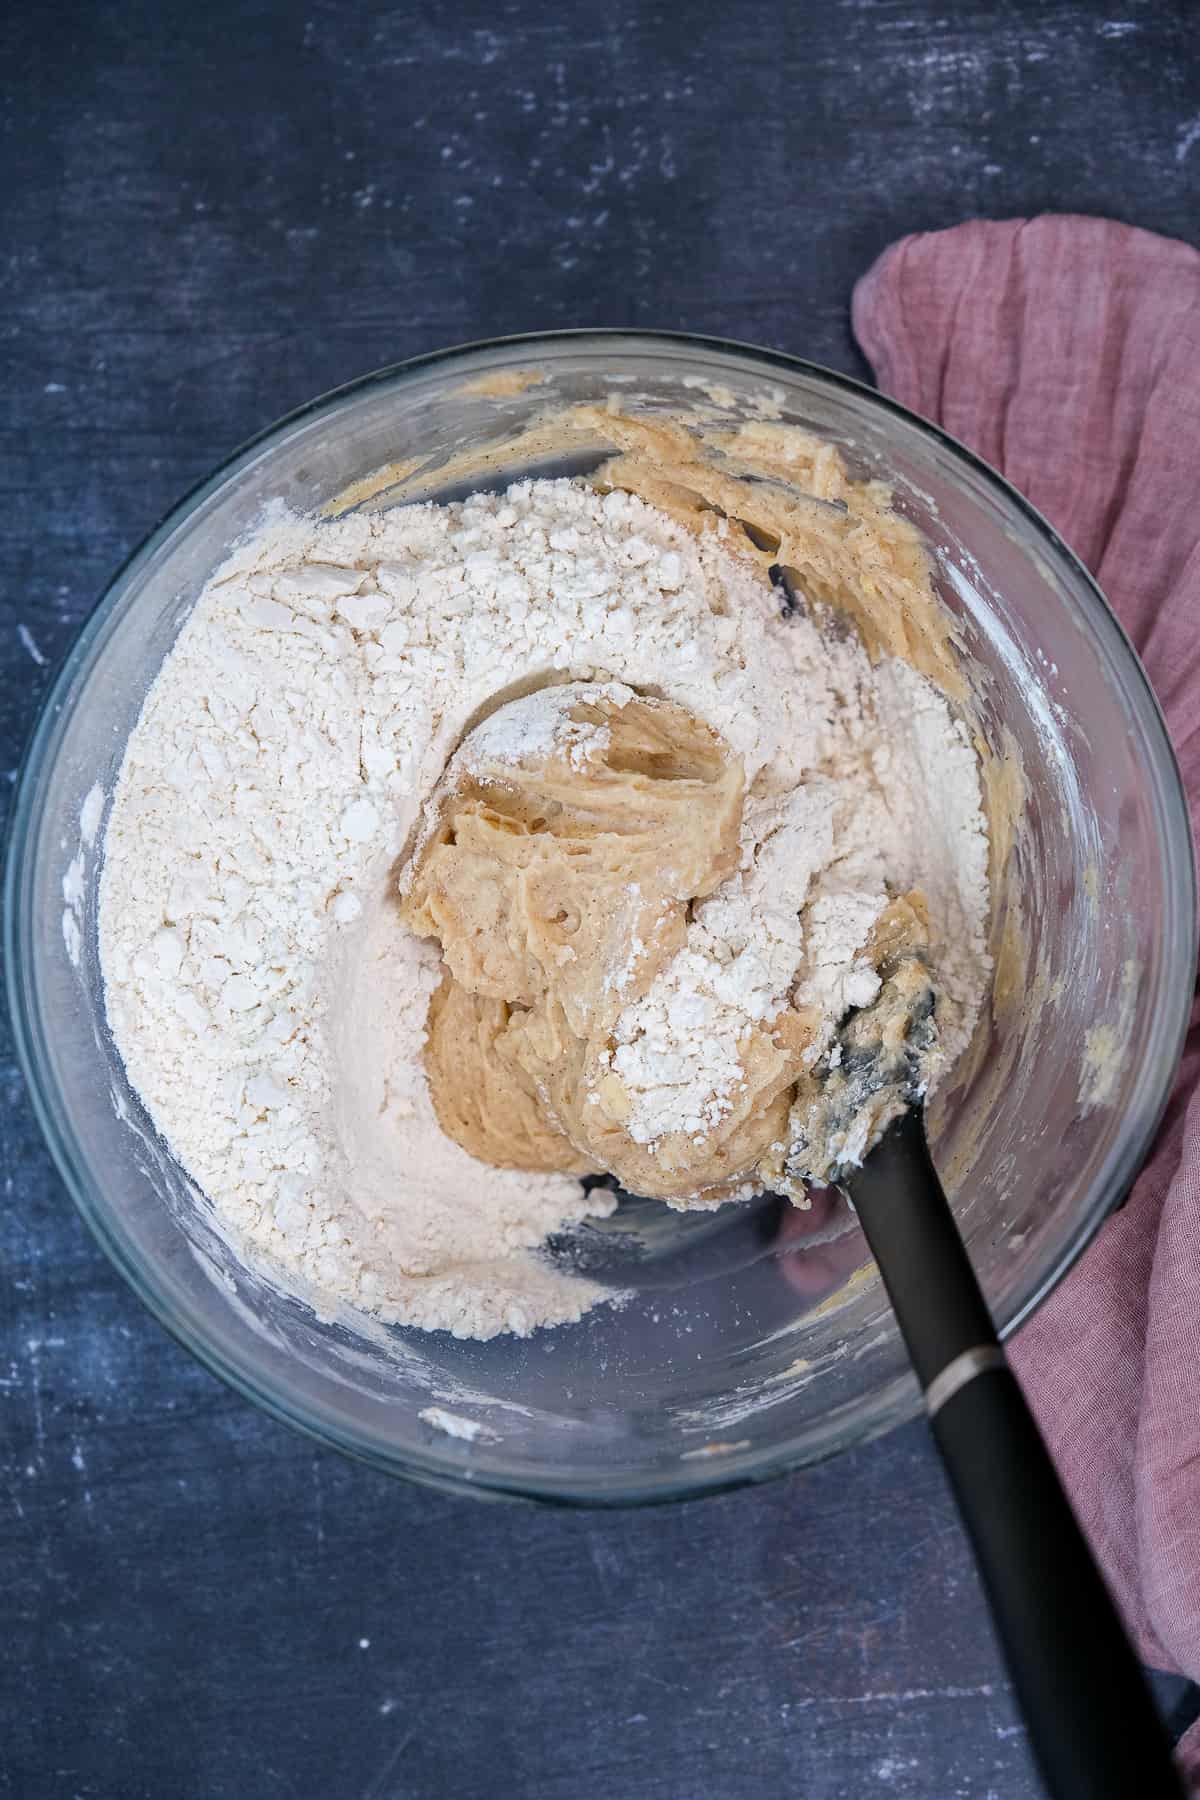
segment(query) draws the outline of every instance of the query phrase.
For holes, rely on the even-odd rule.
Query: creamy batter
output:
[[[874,999],[881,957],[926,946],[924,898],[842,888],[836,899],[854,938],[834,1004],[821,1006],[816,987],[825,912],[809,892],[817,859],[833,857],[841,797],[835,782],[814,771],[766,816],[746,809],[744,767],[719,737],[682,708],[617,685],[568,684],[510,703],[471,733],[451,762],[431,805],[432,828],[404,879],[404,922],[440,943],[446,970],[430,1008],[425,1058],[437,1117],[452,1137],[486,1161],[511,1167],[614,1174],[629,1190],[681,1204],[706,1204],[770,1187],[804,1201],[805,1188],[790,1170],[799,1140],[810,1163],[828,1163],[828,1145],[790,1116],[794,1105],[809,1106],[833,1026],[849,1006]],[[793,855],[771,854],[771,839],[781,837]]]

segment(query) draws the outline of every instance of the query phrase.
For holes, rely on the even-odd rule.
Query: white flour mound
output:
[[[772,1017],[789,993],[823,1008],[830,1022],[875,991],[861,950],[889,891],[921,885],[932,905],[943,1032],[951,1057],[967,1039],[986,981],[987,844],[974,751],[941,695],[905,663],[871,665],[857,640],[828,638],[805,616],[782,617],[763,583],[715,534],[697,538],[637,498],[566,481],[538,481],[463,502],[317,522],[275,508],[209,581],[149,694],[125,757],[106,837],[99,939],[110,1024],[131,1080],[168,1144],[242,1244],[327,1294],[408,1324],[482,1338],[578,1318],[602,1293],[530,1253],[553,1231],[614,1204],[568,1178],[499,1171],[474,1161],[437,1128],[421,1064],[426,1004],[438,977],[437,948],[406,933],[393,906],[394,865],[448,756],[480,708],[544,679],[613,680],[666,695],[721,732],[746,766],[742,871],[696,910],[686,949],[620,1021],[614,1056],[636,1095],[636,1132],[646,1142],[680,1122],[719,1117],[744,1020]]]

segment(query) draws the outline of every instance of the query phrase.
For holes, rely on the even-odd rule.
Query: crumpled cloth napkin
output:
[[[1194,837],[1200,817],[1200,255],[1185,244],[1102,219],[1048,215],[1026,221],[970,222],[943,232],[906,237],[887,250],[858,284],[853,301],[854,330],[884,389],[974,448],[1034,501],[1092,570],[1141,655],[1167,719],[1187,790]],[[1200,1680],[1200,1010],[1194,1006],[1184,1061],[1155,1144],[1123,1210],[1110,1218],[1078,1264],[1011,1343],[1013,1362],[1144,1661]],[[1200,1794],[1199,1722],[1187,1732],[1177,1752],[1193,1792]]]

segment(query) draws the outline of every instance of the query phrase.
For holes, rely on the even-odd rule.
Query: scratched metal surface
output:
[[[1200,69],[1188,5],[975,4],[849,0],[804,7],[635,4],[343,6],[332,0],[14,4],[0,24],[4,166],[0,246],[4,529],[0,539],[0,751],[7,804],[20,749],[53,666],[107,575],[168,504],[243,437],[320,390],[395,358],[488,333],[586,323],[680,326],[757,340],[861,373],[845,313],[852,279],[901,231],[1052,207],[1105,212],[1196,240]],[[146,1317],[77,1224],[36,1133],[6,1040],[0,1048],[0,1395],[0,1792],[30,1796],[484,1796],[838,1800],[878,1792],[906,1800],[1023,1800],[1039,1791],[940,1473],[915,1427],[810,1474],[754,1493],[643,1515],[581,1516],[472,1505],[391,1484],[285,1433],[208,1378]]]

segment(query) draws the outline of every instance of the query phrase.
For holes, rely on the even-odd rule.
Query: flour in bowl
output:
[[[986,984],[987,842],[974,749],[942,692],[901,659],[869,656],[858,636],[820,608],[785,612],[734,522],[709,511],[693,525],[628,492],[571,481],[532,481],[465,501],[318,520],[274,508],[209,580],[152,687],[128,746],[106,836],[99,925],[108,1019],[131,1081],[164,1139],[244,1246],[320,1292],[402,1323],[481,1338],[574,1320],[603,1294],[537,1254],[548,1235],[616,1204],[606,1189],[583,1193],[577,1171],[597,1163],[571,1138],[561,1160],[504,1168],[482,1160],[440,1127],[425,1062],[430,1001],[442,980],[441,944],[403,924],[397,877],[430,827],[429,804],[459,743],[490,713],[474,742],[500,766],[555,745],[577,774],[606,752],[608,725],[566,720],[542,699],[516,719],[505,703],[552,683],[601,684],[682,709],[717,739],[741,786],[730,873],[680,913],[678,947],[640,991],[636,941],[607,969],[615,1006],[605,1065],[628,1099],[628,1136],[649,1169],[672,1133],[704,1138],[737,1103],[746,1037],[799,1008],[812,1023],[810,1066],[828,1051],[839,1017],[878,986],[868,953],[872,929],[895,895],[918,889],[927,900],[945,1057],[966,1044]],[[892,528],[884,500],[839,478],[873,556]]]

